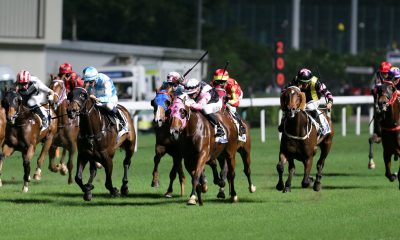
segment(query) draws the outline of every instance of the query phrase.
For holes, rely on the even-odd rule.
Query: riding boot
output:
[[[246,130],[243,124],[242,120],[240,116],[237,112],[234,112],[234,116],[237,121],[239,124],[239,135],[241,135],[246,134]]]
[[[312,110],[310,113],[310,114],[313,118],[318,124],[319,125],[319,129],[318,134],[322,135],[323,129],[322,123],[321,123],[319,115],[317,110]]]
[[[206,114],[207,119],[208,119],[215,128],[216,125],[217,129],[216,136],[219,137],[223,136],[225,134],[223,129],[216,118],[215,114],[213,113],[209,113],[211,114]]]
[[[34,112],[41,118],[42,122],[41,131],[48,128],[49,126],[47,117],[45,115],[40,108],[40,107],[37,106],[33,108]]]
[[[119,112],[117,108],[114,108],[113,111],[115,115],[118,119],[121,127],[121,129],[125,129],[126,125],[125,121],[122,115],[121,114],[120,110]]]

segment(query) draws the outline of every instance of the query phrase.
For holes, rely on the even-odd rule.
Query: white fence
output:
[[[361,106],[359,105],[366,104],[371,105],[369,109],[369,120],[371,121],[373,117],[373,96],[334,96],[334,107],[339,107],[336,105],[356,105],[355,132],[356,135],[360,135],[361,127]],[[241,100],[240,107],[256,107],[279,106],[280,104],[280,98],[246,98]],[[151,110],[153,109],[149,101],[141,101],[137,102],[120,102],[120,104],[126,107],[129,111]],[[265,143],[265,110],[261,110],[260,115],[261,141]],[[347,122],[346,109],[344,106],[342,109],[342,122],[341,126],[342,130],[342,135],[346,137],[347,129]],[[134,119],[135,123],[136,130],[137,132],[137,121],[138,119],[136,115]],[[370,124],[369,130],[372,135],[373,128],[373,124]],[[321,104],[325,104],[325,100],[321,99]],[[278,122],[282,115],[280,112]]]

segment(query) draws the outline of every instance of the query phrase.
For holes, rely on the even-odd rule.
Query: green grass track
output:
[[[397,181],[390,183],[384,176],[384,170],[381,145],[375,146],[375,161],[377,166],[375,170],[367,170],[368,156],[368,131],[364,128],[360,137],[350,133],[345,137],[340,136],[341,131],[338,127],[331,153],[328,157],[323,172],[321,192],[314,192],[312,188],[302,189],[301,184],[303,165],[296,160],[296,174],[292,183],[292,192],[284,194],[275,190],[277,179],[276,166],[278,159],[279,144],[276,128],[267,128],[267,143],[261,143],[258,129],[252,130],[253,137],[252,154],[252,179],[258,190],[254,193],[248,193],[246,176],[242,173],[243,165],[239,156],[236,172],[236,183],[239,202],[232,205],[228,199],[219,201],[216,197],[219,188],[211,184],[212,180],[211,169],[207,166],[206,171],[209,181],[209,191],[204,195],[204,206],[187,206],[186,202],[190,191],[190,177],[186,171],[186,192],[184,197],[179,197],[179,182],[175,181],[173,198],[167,199],[163,197],[168,185],[170,168],[173,160],[168,156],[163,158],[160,165],[160,188],[150,188],[153,164],[154,142],[154,134],[139,134],[139,148],[133,159],[129,174],[129,183],[130,195],[126,197],[110,198],[104,186],[104,170],[100,169],[94,182],[93,198],[91,202],[85,202],[82,197],[82,193],[76,184],[67,185],[67,177],[47,171],[48,158],[42,172],[41,182],[32,181],[28,193],[21,193],[23,170],[20,152],[5,160],[2,177],[3,185],[0,189],[0,239],[70,239],[200,239],[204,240],[217,239],[356,239],[399,239],[400,230],[398,220],[400,216],[399,207],[400,193]],[[113,182],[116,187],[120,188],[122,176],[122,152],[118,152],[115,158]],[[397,172],[398,162],[394,162],[392,170]],[[32,174],[37,164],[31,161]],[[316,173],[314,160],[312,175]],[[285,170],[285,180],[287,176],[287,164]],[[88,166],[84,178],[86,183]]]

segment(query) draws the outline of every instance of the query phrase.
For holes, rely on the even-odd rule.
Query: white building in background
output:
[[[49,73],[57,73],[59,65],[65,62],[71,63],[75,72],[80,74],[85,66],[94,66],[100,68],[104,66],[123,65],[131,66],[135,65],[144,67],[145,76],[137,85],[141,90],[137,94],[137,99],[148,99],[146,96],[139,97],[144,92],[149,93],[154,90],[154,86],[159,86],[169,71],[177,71],[183,73],[193,65],[203,54],[203,50],[156,47],[77,41],[62,41],[62,0],[0,0],[0,66],[7,66],[15,72],[24,69],[44,80],[49,81]],[[201,79],[207,71],[206,67],[207,57],[187,76]]]
[[[33,74],[43,79],[47,76],[46,53],[45,49],[47,44],[61,44],[62,29],[62,0],[0,0],[0,65],[5,65],[11,67],[15,73],[22,69],[30,70]]]

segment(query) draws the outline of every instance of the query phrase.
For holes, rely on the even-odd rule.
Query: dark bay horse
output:
[[[235,157],[237,149],[237,129],[226,111],[223,113],[216,113],[221,115],[222,120],[221,122],[226,131],[228,142],[223,144],[215,141],[215,132],[214,128],[204,116],[199,111],[192,111],[186,106],[181,98],[176,98],[171,108],[171,134],[180,140],[180,150],[184,159],[184,163],[187,170],[190,174],[192,179],[192,190],[188,201],[188,205],[196,205],[196,192],[200,206],[204,203],[201,196],[202,190],[200,179],[206,163],[219,158],[219,160],[226,161],[228,171],[227,174],[231,199],[232,202],[237,202],[238,198],[235,189],[234,183],[236,162]]]
[[[13,90],[7,90],[2,100],[2,105],[5,110],[7,122],[5,138],[2,148],[4,156],[1,156],[0,161],[0,165],[1,167],[5,157],[9,157],[15,151],[19,151],[22,153],[24,172],[24,184],[22,189],[23,193],[28,191],[28,184],[30,181],[30,161],[35,153],[36,145],[40,142],[44,143],[42,147],[40,155],[37,161],[38,166],[34,175],[34,179],[40,180],[41,174],[41,167],[44,161],[46,155],[50,147],[57,128],[57,120],[52,120],[48,129],[41,131],[41,119],[30,109],[23,104],[21,96]],[[54,111],[50,111],[52,117],[55,116]]]
[[[182,165],[182,156],[179,150],[178,142],[172,140],[170,134],[170,121],[166,121],[166,113],[172,101],[172,95],[169,91],[161,90],[156,93],[156,97],[151,103],[154,109],[154,121],[155,125],[154,128],[156,137],[155,152],[154,160],[153,177],[151,185],[153,187],[159,187],[158,170],[158,166],[162,157],[167,153],[173,158],[173,165],[169,175],[170,181],[167,191],[165,194],[166,197],[172,197],[173,187],[173,183],[176,177],[176,175],[178,172],[181,190],[179,195],[183,196],[184,192],[185,177]]]
[[[392,183],[396,178],[396,174],[391,172],[391,157],[400,155],[400,104],[398,98],[399,96],[397,90],[392,82],[384,81],[382,91],[379,91],[378,96],[378,107],[382,114],[380,122],[381,127],[383,152],[383,156],[385,165],[385,175]],[[398,177],[399,182],[400,184],[400,177]]]
[[[68,173],[69,175],[68,180],[68,184],[73,183],[72,173],[74,157],[77,151],[77,138],[79,131],[79,117],[71,119],[67,116],[67,110],[68,106],[67,93],[64,80],[60,79],[53,79],[50,87],[54,92],[54,100],[52,105],[57,116],[58,121],[57,132],[53,139],[52,145],[49,151],[49,169],[54,172],[59,172],[64,175]],[[63,149],[61,161],[59,166],[55,165],[55,160],[57,147],[62,147]],[[67,166],[65,165],[64,160],[66,153],[68,150],[68,159]]]
[[[279,157],[279,161],[277,165],[277,170],[279,175],[279,179],[275,189],[285,192],[291,191],[291,181],[295,171],[294,158],[302,162],[304,166],[304,174],[302,182],[302,187],[305,188],[309,187],[313,180],[310,176],[310,172],[312,167],[313,157],[316,153],[318,145],[321,151],[319,159],[317,163],[317,171],[316,178],[313,189],[318,192],[321,188],[321,184],[322,172],[326,158],[331,148],[332,140],[334,134],[331,122],[329,118],[327,118],[331,128],[331,132],[322,138],[318,139],[316,126],[312,123],[311,116],[304,110],[305,106],[305,96],[298,87],[293,86],[284,91],[281,96],[281,109],[285,112],[286,116],[284,123],[284,132],[281,139]],[[283,178],[284,166],[287,161],[289,164],[289,173],[288,178],[285,184],[283,182]]]
[[[78,146],[77,169],[75,178],[75,182],[79,185],[84,194],[84,200],[90,201],[92,197],[92,190],[94,187],[92,183],[97,171],[96,162],[100,163],[104,168],[106,176],[105,186],[109,191],[112,196],[117,196],[119,193],[118,189],[113,187],[112,181],[113,159],[116,149],[121,148],[125,151],[125,157],[123,161],[124,175],[122,181],[121,194],[125,196],[129,193],[128,186],[128,172],[131,162],[131,158],[134,153],[136,137],[132,118],[127,109],[122,106],[118,105],[118,108],[122,113],[127,121],[126,122],[129,131],[121,136],[118,136],[118,131],[117,126],[102,108],[97,106],[95,101],[89,97],[87,90],[77,86],[69,97],[70,103],[68,107],[68,117],[73,118],[79,115],[79,127],[80,129],[77,141]],[[88,161],[90,164],[90,176],[87,184],[83,184],[82,177],[82,173]]]

